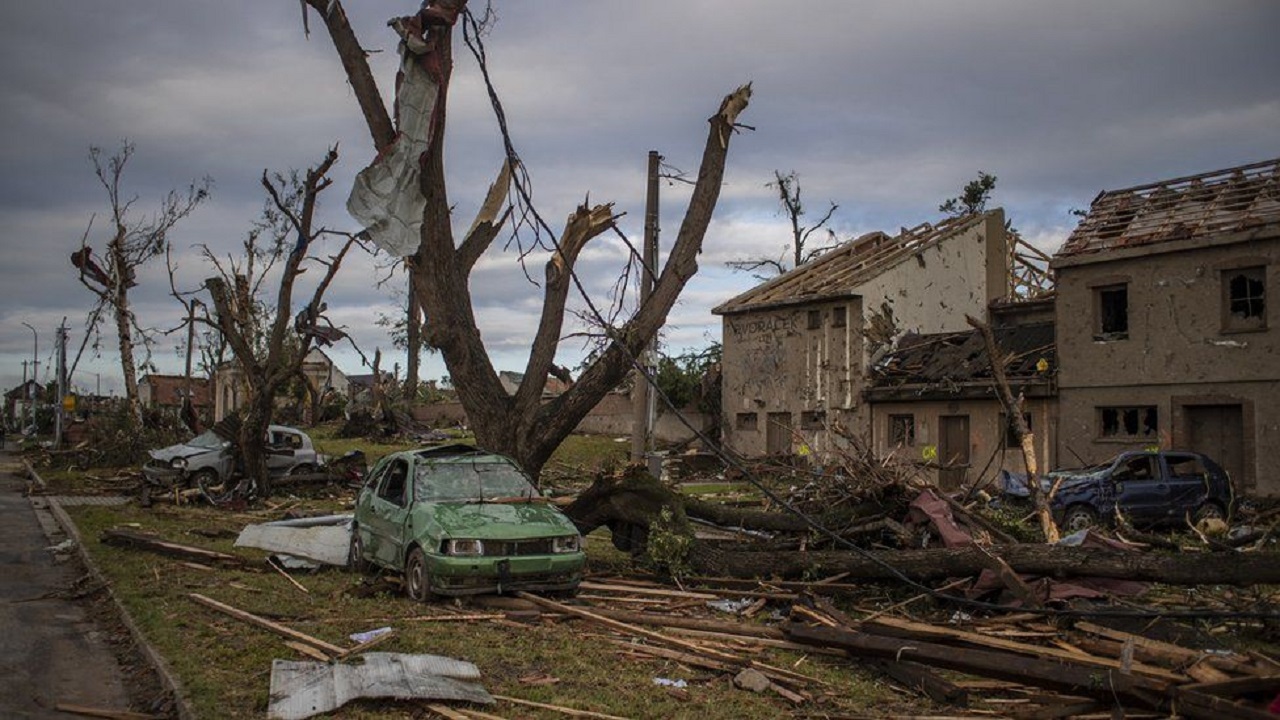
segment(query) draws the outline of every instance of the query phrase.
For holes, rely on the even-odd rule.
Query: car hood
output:
[[[432,524],[438,527],[446,537],[488,540],[513,540],[577,534],[577,529],[561,512],[544,503],[536,501],[512,503],[421,503],[415,512],[427,515]]]
[[[209,453],[216,453],[220,452],[219,450],[182,444],[179,444],[160,449],[147,451],[152,459],[165,462],[170,461],[176,458],[188,458]]]
[[[1048,492],[1053,486],[1055,482],[1059,483],[1058,492],[1088,485],[1105,477],[1107,468],[1100,469],[1076,470],[1064,470],[1054,471],[1040,476],[1039,480],[1042,491]],[[1027,497],[1029,493],[1025,474],[1002,471],[1001,478],[1001,488],[1003,493],[1017,497]]]

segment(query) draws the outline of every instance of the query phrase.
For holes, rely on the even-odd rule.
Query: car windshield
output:
[[[521,497],[532,498],[537,496],[537,492],[520,471],[506,462],[451,462],[438,463],[419,463],[416,468],[414,497],[420,501],[447,502],[477,502],[502,498]]]
[[[222,447],[225,441],[211,430],[205,432],[186,442],[187,445],[207,449],[217,449]]]

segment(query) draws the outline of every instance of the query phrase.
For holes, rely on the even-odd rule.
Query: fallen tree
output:
[[[792,578],[841,574],[851,579],[894,580],[903,576],[918,581],[977,575],[991,565],[991,555],[999,557],[1017,573],[1059,579],[1071,577],[1109,578],[1183,585],[1224,584],[1241,586],[1280,583],[1280,553],[1258,552],[1223,552],[1169,555],[1146,552],[1125,552],[1092,548],[1035,544],[937,549],[870,551],[751,552],[736,544],[730,547],[704,542],[694,544],[688,564],[698,573],[741,578]]]

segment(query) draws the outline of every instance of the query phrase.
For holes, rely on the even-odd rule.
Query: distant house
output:
[[[870,386],[865,394],[872,413],[872,447],[879,457],[894,454],[907,459],[928,461],[940,487],[951,490],[1003,469],[1019,473],[1026,471],[1019,443],[995,391],[986,344],[979,331],[968,331],[910,335],[901,339],[897,348],[872,367]],[[1057,418],[1054,301],[1049,297],[1030,301],[994,303],[991,307],[993,333],[1001,354],[1012,357],[1003,368],[1014,396],[1024,396],[1023,415],[1034,435],[1039,470],[1056,466],[1054,442]]]
[[[180,409],[188,392],[188,382],[186,376],[176,375],[145,374],[138,381],[139,400],[144,408],[176,411]],[[192,405],[198,414],[206,414],[211,408],[212,389],[210,381],[205,378],[192,377],[190,381],[190,391]]]
[[[897,236],[874,232],[833,249],[818,258],[721,304],[712,311],[723,317],[723,437],[732,450],[747,456],[792,452],[802,443],[823,451],[835,441],[827,429],[835,423],[863,436],[871,435],[872,415],[862,395],[871,385],[871,366],[890,352],[904,335],[967,332],[966,314],[985,317],[989,303],[1007,296],[1012,286],[1009,270],[1011,239],[1005,231],[1003,212],[998,209],[902,230]]]
[[[1280,249],[1280,159],[1253,164],[1101,193],[1051,263],[1057,274],[1057,333],[1060,364],[1058,455],[1092,463],[1122,450],[1153,446],[1201,451],[1216,459],[1232,474],[1242,492],[1280,496],[1280,475],[1274,472],[1274,460],[1262,450],[1280,446]]]
[[[215,394],[215,422],[239,410],[243,405],[247,396],[247,386],[239,365],[235,360],[221,363],[214,374]],[[320,396],[331,391],[350,396],[349,379],[321,349],[314,348],[307,355],[302,364],[301,371],[311,388]]]

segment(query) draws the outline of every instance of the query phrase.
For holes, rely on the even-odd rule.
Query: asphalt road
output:
[[[79,717],[55,710],[55,704],[65,703],[102,709],[127,710],[129,706],[122,670],[109,646],[104,631],[92,619],[87,599],[69,599],[83,573],[77,562],[65,558],[57,562],[29,500],[22,495],[26,483],[13,473],[21,467],[15,456],[0,451],[0,649],[0,718],[62,718]]]

